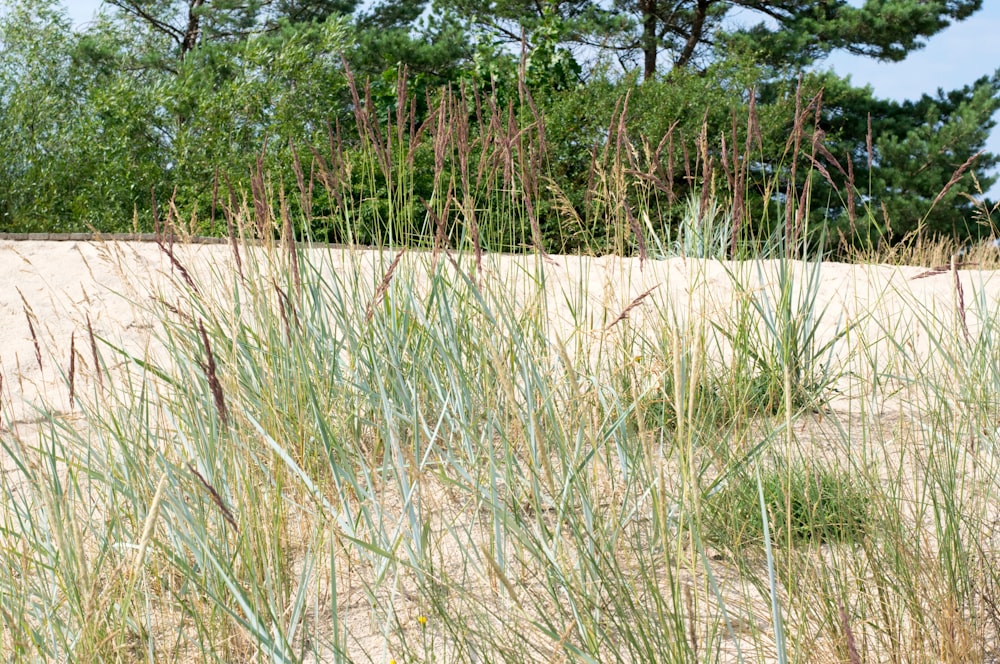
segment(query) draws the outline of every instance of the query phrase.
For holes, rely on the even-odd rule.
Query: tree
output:
[[[348,57],[352,67],[359,76],[376,78],[388,72],[393,79],[399,67],[406,66],[410,74],[419,78],[427,85],[440,85],[456,80],[463,62],[467,62],[471,57],[471,50],[465,32],[450,13],[427,13],[427,0],[411,2],[382,2],[356,17],[355,26],[357,36],[355,45]]]
[[[976,173],[980,187],[987,191],[998,178],[988,172],[998,163],[997,156],[982,150],[995,123],[993,116],[1000,107],[1000,71],[957,90],[922,96],[919,100],[902,102],[877,98],[870,87],[854,87],[849,80],[830,71],[806,72],[794,81],[773,77],[755,88],[757,107],[765,117],[762,121],[764,163],[777,163],[793,131],[795,89],[802,103],[816,98],[819,111],[809,117],[802,136],[803,155],[797,165],[797,192],[809,185],[811,192],[810,212],[815,226],[860,243],[876,242],[881,238],[900,240],[914,232],[965,237],[991,232],[974,223],[975,203],[962,194],[972,188],[971,174]],[[790,164],[786,162],[783,176],[785,184],[790,176]]]
[[[365,142],[349,129],[357,109],[400,124],[396,111],[413,111],[408,141],[423,141],[430,129],[418,131],[451,86],[468,112],[468,140],[474,141],[483,108],[544,134],[548,146],[532,146],[531,175],[554,180],[576,207],[587,205],[592,157],[618,140],[607,128],[625,126],[640,152],[667,161],[677,194],[699,187],[734,197],[736,181],[718,170],[733,165],[733,147],[747,141],[734,118],[746,118],[753,102],[762,132],[748,161],[752,176],[780,184],[780,194],[759,186],[745,189],[760,212],[778,206],[790,192],[814,192],[805,202],[814,221],[867,239],[891,231],[969,232],[969,203],[958,196],[973,169],[985,188],[994,181],[981,172],[997,163],[994,155],[980,154],[1000,98],[999,74],[960,89],[901,104],[883,100],[831,73],[809,71],[813,59],[837,47],[883,59],[899,59],[949,22],[970,16],[982,0],[870,0],[857,8],[842,0],[527,0],[382,2],[357,13],[357,0],[110,0],[102,18],[80,35],[71,31],[55,0],[18,0],[0,22],[0,198],[4,224],[130,225],[133,211],[149,220],[150,190],[191,212],[212,207],[220,178],[243,188],[259,155],[284,194],[293,194],[302,172],[292,173],[293,144],[304,154],[327,143],[327,122],[340,127],[347,151]],[[717,170],[704,181],[687,173],[687,157],[707,148]],[[348,90],[345,58],[361,86],[371,82],[358,104]],[[808,132],[795,120],[800,104],[816,97]],[[426,145],[406,146],[416,163],[441,157]],[[786,148],[790,134],[807,142],[792,164]],[[666,205],[655,223],[670,224],[676,211]],[[416,98],[403,109],[397,91],[405,87]],[[372,202],[380,185],[373,181],[360,198]],[[407,86],[396,87],[397,72],[408,72]],[[537,207],[542,221],[557,206]],[[626,119],[615,115],[628,94]]]
[[[759,61],[780,66],[805,66],[836,49],[884,60],[900,61],[954,21],[965,20],[982,7],[982,0],[868,0],[859,8],[844,0],[614,0],[610,3],[581,0],[538,2],[531,0],[497,0],[488,4],[465,0],[449,0],[442,5],[454,11],[475,29],[515,43],[522,39],[522,29],[529,37],[549,12],[563,21],[566,42],[597,48],[601,54],[614,56],[627,72],[640,62],[645,80],[664,70],[659,55],[669,54],[669,69],[702,66],[724,57],[733,49],[753,51]]]
[[[992,233],[995,229],[977,228],[971,221],[974,204],[961,194],[970,189],[969,173],[977,173],[980,186],[985,192],[997,181],[997,176],[986,173],[998,164],[998,155],[982,152],[991,130],[997,124],[992,118],[1000,108],[1000,69],[994,75],[982,78],[957,90],[922,96],[919,100],[900,102],[869,99],[874,140],[872,167],[868,168],[867,155],[862,159],[855,158],[856,170],[869,191],[861,190],[891,223],[889,230],[897,239],[915,230],[957,237]],[[838,131],[838,141],[846,153],[850,145],[860,145],[863,123],[858,121],[857,104],[845,105],[855,120]],[[952,183],[953,175],[965,172],[961,181]],[[847,115],[841,109],[835,116],[844,119]],[[829,126],[835,127],[832,112]]]
[[[354,13],[358,7],[360,0],[277,0],[273,6],[271,21],[286,20],[291,23],[325,22],[330,16],[348,16]]]
[[[985,188],[994,180],[982,174],[996,163],[995,156],[985,153],[973,158],[985,145],[1000,98],[995,76],[958,90],[903,103],[877,99],[869,89],[852,87],[848,81],[829,73],[810,73],[816,60],[836,49],[883,60],[899,61],[952,22],[969,18],[982,7],[982,0],[869,0],[858,6],[845,0],[616,0],[609,2],[498,0],[488,4],[451,0],[447,4],[487,41],[514,44],[523,38],[530,48],[539,43],[546,16],[561,22],[558,32],[563,47],[590,46],[592,63],[612,62],[625,72],[639,72],[644,82],[639,88],[622,85],[615,74],[594,66],[582,107],[567,115],[572,126],[580,126],[579,118],[595,117],[597,90],[608,88],[618,97],[631,89],[634,126],[657,127],[645,136],[655,144],[674,120],[683,126],[706,119],[708,135],[717,137],[731,129],[731,119],[714,112],[723,107],[746,116],[751,89],[759,116],[773,118],[772,138],[758,157],[771,177],[788,178],[794,173],[800,190],[810,178],[812,214],[816,219],[869,237],[892,230],[897,238],[917,228],[934,232],[969,231],[970,203],[958,195],[974,170]],[[795,90],[801,79],[806,99],[823,91],[819,127],[838,163],[818,162],[846,181],[849,171],[858,187],[847,197],[844,182],[836,192],[804,154],[796,169],[780,161],[793,126]],[[721,103],[715,92],[685,83],[685,72],[701,76],[736,101],[743,99],[742,111]],[[719,75],[728,63],[752,63],[753,76]],[[659,80],[672,87],[667,107],[645,106],[642,99],[662,97]],[[953,174],[968,161],[963,181],[947,186]],[[686,116],[670,115],[664,110],[682,102]],[[601,121],[609,121],[615,99],[606,102]],[[558,115],[576,103],[571,97],[559,103]],[[688,151],[697,131],[687,128]],[[785,176],[772,170],[780,166],[789,170]],[[947,189],[946,197],[934,204],[940,192]],[[870,166],[867,145],[873,142]],[[859,219],[870,225],[859,230]],[[567,163],[580,160],[567,154]],[[579,153],[579,137],[573,139]]]
[[[108,4],[118,9],[122,16],[130,18],[135,25],[145,26],[173,43],[173,56],[181,61],[192,51],[206,41],[229,40],[245,37],[257,28],[262,1],[234,2],[227,0],[220,2],[211,2],[207,0],[108,0]]]
[[[54,1],[33,3],[17,2],[0,21],[0,150],[5,156],[0,165],[0,219],[6,225],[16,217],[43,218],[47,210],[35,202],[36,191],[49,198],[64,194],[52,169],[63,160],[66,153],[65,134],[66,126],[75,116],[72,98],[73,86],[65,54],[56,47],[69,35],[68,19]],[[38,113],[39,109],[47,109],[48,113]]]
[[[336,13],[297,22],[278,14],[277,7],[262,7],[251,17],[248,2],[230,11],[222,3],[168,2],[131,3],[129,11],[113,8],[82,33],[75,33],[55,0],[19,0],[0,21],[0,145],[6,157],[0,171],[0,224],[9,229],[67,229],[130,230],[136,212],[144,226],[151,227],[151,191],[162,202],[176,194],[176,205],[186,213],[201,212],[203,220],[213,203],[217,178],[229,178],[237,189],[246,186],[251,166],[266,144],[265,167],[278,180],[295,185],[290,145],[306,146],[326,141],[326,122],[346,111],[341,55],[350,44],[343,17]],[[194,48],[172,26],[187,25],[192,16],[198,23]]]
[[[85,229],[88,223],[107,231],[111,222],[119,229],[130,227],[139,184],[161,180],[160,167],[163,145],[149,110],[153,101],[150,89],[132,79],[133,73],[106,64],[114,62],[114,48],[100,36],[98,26],[88,38],[73,34],[64,11],[52,0],[20,0],[0,21],[0,150],[5,155],[0,170],[0,225],[5,229],[36,230]],[[104,53],[100,66],[95,66],[94,53]],[[142,197],[149,199],[148,187]]]

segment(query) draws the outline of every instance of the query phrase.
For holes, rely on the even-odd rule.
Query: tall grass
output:
[[[270,195],[259,167],[247,202],[232,191],[220,205],[231,232],[230,254],[206,262],[165,235],[160,247],[172,276],[152,298],[133,301],[155,334],[144,354],[82,328],[66,348],[48,348],[27,298],[23,302],[39,365],[62,371],[74,410],[41,407],[32,427],[5,413],[0,535],[2,650],[18,660],[129,661],[695,661],[988,661],[998,635],[996,551],[998,382],[993,349],[998,310],[986,273],[964,273],[959,262],[871,289],[846,321],[825,287],[827,268],[804,215],[809,191],[782,191],[779,229],[770,240],[748,237],[745,201],[717,201],[710,190],[713,154],[706,146],[698,158],[705,186],[671,236],[653,227],[658,176],[652,151],[632,143],[620,120],[604,155],[595,155],[593,206],[613,216],[599,238],[587,223],[576,230],[635,258],[550,256],[536,216],[544,182],[543,125],[525,96],[528,122],[464,92],[442,97],[430,120],[417,127],[403,109],[380,126],[364,90],[354,86],[356,117],[371,163],[347,163],[334,126],[329,155],[313,155],[323,185],[338,204],[329,226],[345,246],[323,248],[299,241],[295,225],[315,226],[301,164],[301,220]],[[432,196],[417,200],[406,136],[433,134]],[[462,124],[470,107],[486,116],[491,138],[469,138]],[[355,198],[354,177],[385,188],[384,204]],[[947,299],[918,298],[923,279],[949,279]],[[727,157],[728,178],[742,183],[752,140],[744,156]],[[794,131],[816,110],[807,102],[799,111]],[[483,168],[444,169],[450,158]],[[179,223],[170,205],[163,221],[168,231]]]
[[[969,339],[954,322],[957,311],[916,310],[929,353],[912,344],[910,327],[883,329],[907,375],[907,401],[876,395],[880,383],[856,370],[858,388],[898,409],[903,419],[887,426],[880,413],[832,410],[813,398],[780,415],[727,409],[726,390],[748,387],[714,347],[736,339],[733,319],[711,307],[710,292],[711,263],[695,264],[691,300],[683,305],[647,288],[631,299],[582,297],[591,278],[535,256],[483,255],[479,282],[474,254],[295,247],[238,244],[242,277],[234,256],[205,271],[190,267],[144,308],[158,322],[159,353],[137,357],[95,338],[100,362],[75,371],[77,416],[47,415],[35,436],[4,435],[5,452],[17,464],[5,475],[3,549],[8,571],[0,582],[6,649],[23,658],[105,660],[337,661],[434,660],[712,661],[844,657],[963,660],[988,652],[995,624],[990,524],[996,509],[995,388],[989,350],[995,319],[986,290],[965,284]],[[764,359],[785,364],[780,346],[763,346]],[[815,298],[799,314],[820,319]],[[838,347],[848,366],[864,365]]]

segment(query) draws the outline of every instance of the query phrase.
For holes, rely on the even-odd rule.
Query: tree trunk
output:
[[[675,62],[675,67],[682,68],[686,66],[694,54],[695,49],[702,39],[703,35],[704,25],[709,6],[713,0],[698,0],[695,14],[687,41],[682,52]]]
[[[180,56],[182,60],[187,53],[194,49],[197,45],[200,32],[200,17],[197,10],[204,4],[205,0],[190,0],[188,15],[188,23],[186,28],[181,46],[181,51]]]
[[[657,0],[641,0],[639,5],[643,18],[642,48],[644,55],[644,81],[652,78],[656,73],[658,45],[657,32]]]

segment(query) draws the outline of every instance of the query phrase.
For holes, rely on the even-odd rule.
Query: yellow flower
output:
[[[427,620],[426,616],[420,615],[417,619],[421,627],[426,627],[427,621]]]

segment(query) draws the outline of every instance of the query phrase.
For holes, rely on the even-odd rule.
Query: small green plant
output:
[[[739,295],[735,308],[726,321],[714,325],[732,347],[732,360],[729,367],[732,380],[722,382],[736,408],[752,414],[774,414],[821,407],[827,398],[827,392],[838,377],[833,365],[834,351],[847,332],[847,328],[835,325],[831,334],[825,331],[824,317],[830,304],[819,299],[822,276],[822,256],[805,261],[796,261],[786,255],[774,261],[755,260],[757,287],[748,286],[752,277],[735,273],[738,268],[727,268]]]
[[[758,492],[762,492],[771,529],[771,540],[778,545],[788,542],[797,544],[858,543],[872,530],[872,516],[869,511],[870,496],[865,488],[846,473],[819,468],[802,461],[791,461],[780,457],[760,472],[760,484],[751,469],[745,468],[733,475],[705,501],[706,538],[720,545],[737,550],[762,546],[764,538]]]
[[[732,248],[731,244],[734,231],[731,211],[724,209],[717,198],[693,192],[688,197],[683,215],[672,238],[668,235],[668,245],[671,252],[676,255],[693,258],[704,258],[725,259],[729,257]]]

